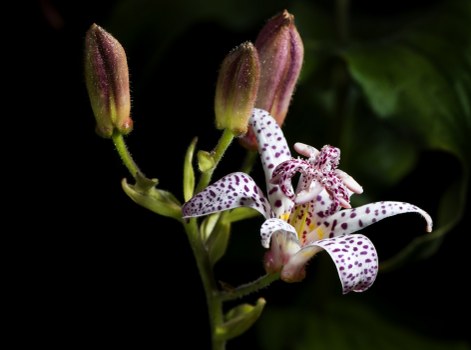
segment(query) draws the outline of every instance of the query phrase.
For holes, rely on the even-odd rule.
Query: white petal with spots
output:
[[[274,218],[266,220],[263,224],[260,231],[261,235],[261,243],[264,248],[270,248],[270,241],[273,234],[280,231],[290,237],[294,240],[298,240],[296,231],[294,227],[286,222],[279,219]]]
[[[239,207],[247,207],[255,209],[267,218],[275,216],[267,200],[260,189],[249,175],[241,172],[237,172],[227,175],[206,188],[183,205],[182,209],[183,217],[196,217]]]
[[[381,220],[395,215],[407,213],[417,213],[423,216],[426,221],[426,231],[431,233],[432,227],[432,219],[428,213],[414,205],[403,202],[396,202],[386,201],[384,202],[378,202],[365,205],[352,209],[348,209],[342,210],[324,219],[322,224],[326,231],[329,232],[329,237],[332,237],[352,233]]]
[[[278,185],[274,185],[270,183],[273,172],[277,165],[286,160],[291,159],[291,154],[283,133],[273,117],[265,110],[255,108],[249,122],[257,139],[260,157],[264,169],[267,188],[268,198],[277,217],[281,217],[284,213],[288,213],[292,208],[293,202],[282,193]]]
[[[343,294],[347,293],[351,291],[362,292],[368,289],[373,283],[376,278],[378,271],[378,260],[376,250],[371,241],[365,236],[358,234],[325,239],[311,244],[325,249],[335,263],[342,284]]]
[[[273,117],[265,110],[255,108],[249,122],[257,139],[259,146],[259,152],[261,156],[261,159],[268,181],[271,177],[273,171],[278,164],[291,158],[291,154],[287,143],[283,133]]]
[[[336,204],[324,188],[322,191],[311,201],[312,205],[311,206],[313,213],[314,219],[316,223],[316,226],[320,226],[326,219],[329,216],[336,213],[340,208],[340,206]]]
[[[272,184],[279,185],[283,193],[288,197],[294,201],[296,196],[293,190],[292,179],[298,172],[302,174],[302,177],[297,187],[297,192],[304,190],[309,189],[312,179],[309,175],[309,170],[312,166],[307,161],[300,159],[295,159],[293,158],[278,164],[272,174],[272,178],[268,181]]]

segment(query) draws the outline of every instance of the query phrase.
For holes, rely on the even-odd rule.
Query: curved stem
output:
[[[215,148],[212,152],[212,156],[214,161],[214,166],[210,169],[202,173],[198,185],[196,189],[196,194],[202,190],[209,185],[212,177],[213,173],[222,157],[234,138],[232,132],[225,128],[218,143]]]
[[[137,173],[142,174],[137,165],[134,161],[125,143],[123,135],[116,131],[112,134],[112,139],[116,149],[124,164],[133,177],[137,180]]]
[[[240,286],[234,289],[226,291],[220,293],[220,301],[227,301],[237,299],[258,291],[261,289],[266,287],[272,283],[280,278],[280,273],[275,273],[273,274],[267,274],[261,277],[256,280]]]

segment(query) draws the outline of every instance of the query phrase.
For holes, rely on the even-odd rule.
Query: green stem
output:
[[[196,193],[201,191],[208,186],[210,182],[215,169],[222,158],[225,152],[231,143],[234,138],[233,133],[229,130],[225,128],[218,143],[212,153],[213,158],[214,162],[214,166],[210,169],[202,173],[198,185],[196,189]]]
[[[185,225],[185,229],[189,238],[189,242],[196,260],[197,266],[206,296],[211,331],[212,339],[212,350],[224,350],[226,341],[217,338],[217,329],[223,324],[223,302],[219,297],[217,285],[207,251],[205,248],[201,239],[196,219],[192,217]]]
[[[134,161],[125,143],[123,135],[116,131],[112,134],[112,139],[116,149],[124,164],[134,178],[137,179],[137,174],[142,174],[138,167]]]
[[[266,287],[272,283],[280,278],[280,273],[274,273],[272,274],[267,274],[261,277],[256,280],[240,286],[234,289],[226,291],[220,293],[220,301],[227,301],[237,299],[258,291],[261,289]]]
[[[247,153],[242,166],[241,171],[247,174],[249,174],[252,170],[254,164],[257,158],[258,154],[258,152],[257,151],[249,150]]]

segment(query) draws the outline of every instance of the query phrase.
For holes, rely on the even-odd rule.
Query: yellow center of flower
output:
[[[288,222],[288,220],[290,216],[290,212],[286,212],[280,215],[280,219],[286,222]]]

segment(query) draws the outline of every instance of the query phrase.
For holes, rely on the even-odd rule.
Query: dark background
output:
[[[173,192],[181,199],[181,178],[184,153],[194,135],[199,137],[199,148],[210,150],[219,136],[212,123],[214,87],[219,64],[228,51],[241,42],[254,39],[264,20],[289,4],[278,3],[256,13],[260,20],[234,30],[210,20],[193,25],[168,44],[153,69],[149,69],[148,43],[163,38],[143,31],[138,44],[125,35],[126,22],[119,31],[114,11],[119,1],[81,2],[36,1],[25,4],[23,20],[29,33],[22,46],[31,62],[22,69],[27,78],[23,101],[19,106],[26,153],[20,162],[26,193],[19,204],[24,217],[16,224],[27,229],[28,234],[20,234],[21,252],[13,260],[20,271],[15,277],[19,300],[15,298],[12,326],[23,330],[16,339],[18,344],[30,343],[52,347],[121,346],[131,348],[159,348],[169,341],[174,346],[209,347],[208,325],[203,293],[192,255],[184,233],[177,222],[157,216],[133,203],[119,187],[122,177],[131,180],[109,141],[94,134],[95,123],[86,92],[83,73],[83,45],[85,33],[91,24],[112,25],[127,51],[131,76],[135,130],[127,137],[128,145],[141,169],[150,177],[158,177],[162,187]],[[343,298],[373,310],[394,324],[421,338],[428,338],[463,349],[469,337],[466,321],[470,309],[466,284],[469,273],[468,251],[469,243],[464,221],[447,236],[438,252],[430,258],[379,276],[373,287],[366,293],[342,296],[333,268],[324,257],[310,264],[306,282],[291,285],[278,282],[260,293],[267,301],[266,311],[253,329],[227,346],[232,349],[248,346],[252,349],[266,348],[266,338],[276,321],[291,323],[288,312],[284,318],[269,312],[290,309],[300,313],[316,309],[323,318],[324,306]],[[456,160],[441,152],[423,152],[414,172],[382,194],[385,199],[398,199],[414,203],[435,214],[434,196],[441,191],[441,183],[451,180],[460,169]],[[221,280],[237,285],[258,277],[263,271],[261,262],[263,250],[259,245],[257,228],[261,218],[235,225],[228,253],[215,269]],[[391,256],[414,236],[422,233],[424,223],[415,217],[398,217],[367,230],[382,257]],[[240,147],[232,147],[214,178],[238,166],[244,154]],[[286,335],[295,339],[309,333],[309,329],[294,331],[287,324]],[[370,15],[385,14],[362,3],[356,8]],[[448,169],[445,179],[433,178],[437,164]],[[400,2],[389,11],[401,11],[408,6]],[[292,108],[296,111],[302,108],[294,99]],[[363,338],[375,337],[365,328]],[[396,347],[408,348],[406,339]]]

